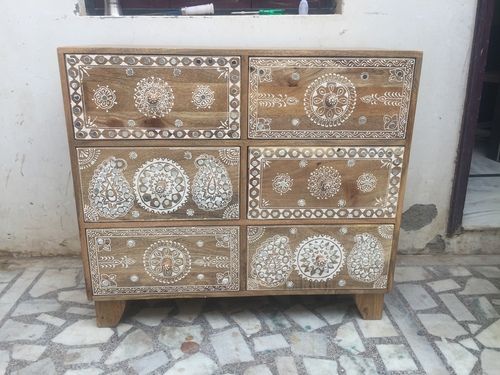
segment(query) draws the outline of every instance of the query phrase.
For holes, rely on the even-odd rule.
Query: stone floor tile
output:
[[[269,350],[275,350],[289,347],[290,346],[283,336],[280,334],[276,334],[272,335],[256,337],[253,339],[254,347],[254,351],[259,352]]]
[[[6,374],[6,370],[9,364],[10,358],[9,351],[7,350],[0,350],[0,374]]]
[[[19,274],[19,270],[13,271],[2,270],[2,272],[0,272],[0,283],[9,283],[13,278]]]
[[[50,292],[65,288],[76,287],[76,279],[77,273],[75,269],[47,269],[40,278],[31,289],[29,293],[32,297],[39,297]]]
[[[418,370],[416,365],[410,354],[404,345],[382,344],[376,346],[377,350],[381,357],[385,367],[387,371],[414,371]]]
[[[81,348],[71,349],[67,350],[64,356],[64,364],[67,365],[80,364],[97,363],[101,360],[103,353],[98,347],[91,347],[87,348]]]
[[[204,303],[202,299],[192,299],[194,300],[186,299],[180,299],[176,301],[178,309],[178,313],[174,315],[174,318],[183,322],[191,323],[199,316]]]
[[[56,369],[54,364],[51,358],[46,358],[39,361],[33,363],[28,366],[23,368],[15,372],[11,375],[33,375],[37,374],[50,375],[57,375]]]
[[[125,323],[118,323],[120,324],[116,327],[116,331],[119,338],[120,337],[134,327],[133,325]]]
[[[467,331],[450,316],[446,314],[417,314],[420,320],[426,329],[429,333],[435,336],[442,337],[449,339],[454,339],[459,336],[467,334]]]
[[[303,360],[304,366],[306,370],[309,375],[332,375],[337,374],[337,362],[332,360],[320,359],[304,357]]]
[[[492,299],[491,302],[495,305],[500,305],[500,299]]]
[[[494,294],[500,294],[500,290],[493,284],[489,280],[476,278],[469,278],[467,282],[463,291],[459,292],[459,294],[464,295],[473,295]]]
[[[144,308],[139,311],[139,313],[132,318],[143,324],[151,327],[155,327],[159,325],[163,319],[165,319],[170,311],[172,310],[172,307],[156,307],[152,308]]]
[[[247,310],[244,310],[239,312],[231,314],[231,317],[245,333],[248,337],[261,331],[262,327],[260,320],[251,312]]]
[[[484,349],[481,353],[481,358],[480,356],[481,361],[482,373],[484,375],[498,375],[500,367],[500,352],[494,350],[488,349]]]
[[[264,364],[259,364],[261,365],[252,366],[246,369],[243,373],[243,375],[273,375],[269,368]]]
[[[480,350],[474,339],[470,338],[466,338],[468,339],[461,340],[459,343],[466,348],[473,350],[478,351]]]
[[[360,318],[356,319],[358,325],[362,333],[365,338],[382,337],[387,337],[398,336],[398,334],[388,317],[384,312],[381,320],[364,320]]]
[[[400,284],[396,286],[400,291],[413,310],[423,310],[433,308],[437,306],[436,302],[434,300],[421,285],[415,284]]]
[[[427,283],[434,291],[434,292],[439,293],[447,291],[461,289],[461,286],[452,279],[446,279],[442,280],[439,280]]]
[[[440,298],[451,313],[455,318],[456,320],[461,321],[475,321],[476,319],[463,303],[457,298],[455,294],[449,293],[438,294]]]
[[[446,360],[449,366],[455,371],[456,375],[470,375],[472,370],[477,362],[477,358],[466,349],[459,344],[443,341],[439,341],[435,343],[439,349],[442,353]]]
[[[394,293],[386,296],[385,300],[385,304],[399,328],[408,342],[413,352],[427,374],[440,375],[447,375],[449,374],[446,368],[426,338],[420,333],[421,329],[413,318],[410,317],[409,312]]]
[[[0,320],[2,320],[12,308],[21,296],[32,283],[35,278],[39,275],[40,271],[36,270],[27,269],[18,277],[10,288],[6,290],[0,298]]]
[[[56,300],[52,299],[34,299],[28,300],[20,303],[11,315],[15,317],[19,316],[44,313],[49,312],[54,312],[59,310],[61,306]]]
[[[337,330],[335,337],[333,338],[333,342],[337,345],[343,348],[353,354],[357,354],[365,351],[365,348],[361,339],[357,332],[355,326],[351,321],[340,326]]]
[[[491,348],[500,349],[500,318],[487,327],[476,336],[477,340],[486,347]]]
[[[483,297],[475,298],[473,302],[474,307],[478,310],[485,319],[493,319],[500,318],[500,314],[497,312],[495,308],[484,295]]]
[[[470,323],[467,325],[469,330],[472,334],[475,334],[482,326],[478,324],[472,323]]]
[[[169,362],[168,356],[162,351],[161,351],[148,355],[142,358],[131,361],[130,366],[138,375],[145,375],[150,373],[165,365]]]
[[[377,374],[376,367],[374,361],[370,358],[365,358],[360,356],[356,356],[342,355],[338,360],[340,365],[344,370],[346,375],[360,375]]]
[[[395,268],[395,273],[394,278],[397,283],[415,281],[427,280],[432,278],[432,275],[428,272],[422,267],[417,267],[413,266],[405,267],[400,266]]]
[[[213,329],[221,329],[226,327],[230,325],[230,324],[227,320],[223,315],[223,314],[218,311],[214,310],[209,312],[204,313],[205,318],[212,328]]]
[[[474,269],[474,270],[482,274],[484,277],[489,278],[500,278],[500,269],[499,267],[491,266],[477,266],[472,268]]]
[[[286,317],[282,312],[278,311],[275,311],[271,312],[264,312],[263,314],[263,318],[265,323],[271,331],[278,331],[290,328],[291,326],[290,322],[288,321]]]
[[[315,357],[318,356],[326,356],[327,352],[327,340],[326,335],[320,333],[298,332],[292,332],[289,337],[289,341],[291,345],[292,352],[298,355],[311,356]]]
[[[158,340],[170,350],[179,350],[182,354],[183,343],[185,347],[190,345],[192,346],[201,345],[203,338],[203,328],[199,325],[180,326],[161,326],[159,335]],[[186,344],[191,343],[193,344]]]
[[[66,375],[98,375],[103,374],[103,370],[99,369],[100,368],[90,367],[92,368],[78,369],[72,369],[68,370],[63,374]]]
[[[67,302],[72,302],[82,304],[89,304],[91,303],[87,298],[86,294],[85,289],[76,289],[74,290],[62,291],[58,293],[58,297],[56,298],[60,301]]]
[[[197,353],[190,356],[183,360],[176,362],[169,370],[165,372],[165,375],[210,375],[214,373],[218,368],[217,364],[211,359],[206,355],[202,353]]]
[[[231,328],[224,331],[214,334],[210,336],[210,341],[216,353],[219,363],[223,366],[227,364],[252,361],[255,360],[243,337],[237,328]]]
[[[313,331],[317,329],[321,328],[327,325],[326,322],[319,318],[311,311],[306,308],[302,305],[295,305],[285,311],[288,316],[303,329],[306,331]]]
[[[433,273],[434,273],[438,276],[443,277],[465,277],[473,275],[464,267],[462,266],[447,266],[445,267],[429,267]]]
[[[28,324],[9,319],[3,325],[0,329],[0,342],[7,342],[21,340],[34,341],[42,337],[45,332],[47,327],[43,325],[35,324]]]
[[[153,342],[151,337],[143,331],[139,329],[137,329],[126,336],[118,346],[111,354],[105,362],[106,365],[111,365],[122,361],[131,359],[139,357],[144,355],[153,351]]]
[[[89,319],[87,320],[80,320],[67,327],[52,340],[53,342],[71,346],[88,345],[93,345],[107,342],[114,333],[112,329],[108,328],[99,328],[96,326],[95,319]]]
[[[85,316],[95,316],[95,310],[93,309],[80,307],[78,306],[72,306],[66,310],[66,313],[71,314],[73,314]]]
[[[46,350],[46,346],[40,345],[25,345],[17,344],[12,347],[12,358],[16,360],[33,361],[37,361],[40,357]]]
[[[4,289],[8,286],[8,283],[0,283],[0,293],[2,293]]]
[[[329,325],[333,325],[340,324],[347,312],[350,307],[347,303],[340,303],[336,304],[330,304],[320,307],[314,310],[318,313],[326,320]]]
[[[44,314],[40,314],[36,319],[42,322],[58,327],[60,327],[66,323],[67,322],[63,319],[47,314],[43,313]]]
[[[278,375],[299,375],[298,371],[295,364],[294,358],[290,356],[279,356],[275,358],[276,368],[277,366]]]

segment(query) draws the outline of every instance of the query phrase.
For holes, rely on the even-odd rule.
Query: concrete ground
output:
[[[93,306],[85,298],[80,261],[76,258],[0,259],[0,374],[165,374],[202,375],[210,374],[279,375],[308,374],[313,375],[350,374],[500,374],[500,256],[399,256],[395,289],[387,296],[383,321],[362,321],[351,299],[346,297],[277,297],[234,299],[185,300],[130,303],[121,324],[115,329],[95,327]]]

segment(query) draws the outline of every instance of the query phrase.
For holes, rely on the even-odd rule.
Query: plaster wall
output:
[[[0,251],[31,255],[73,254],[79,251],[76,217],[56,53],[56,47],[67,45],[113,45],[222,48],[375,49],[422,50],[424,55],[405,207],[409,208],[416,204],[435,206],[433,218],[424,218],[424,227],[410,225],[401,235],[400,250],[422,249],[430,241],[444,234],[465,92],[475,14],[476,0],[379,0],[375,1],[345,0],[342,6],[342,14],[315,16],[235,16],[205,17],[126,17],[116,18],[79,16],[75,10],[75,3],[67,0],[26,0],[2,7],[0,42],[0,125]]]

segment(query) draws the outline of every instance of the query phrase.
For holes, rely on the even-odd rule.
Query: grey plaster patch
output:
[[[401,228],[407,231],[415,231],[421,229],[432,222],[437,216],[438,212],[436,205],[432,204],[414,204],[407,210],[402,214]]]

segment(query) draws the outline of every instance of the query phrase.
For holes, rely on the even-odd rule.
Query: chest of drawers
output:
[[[369,319],[381,318],[384,293],[391,289],[421,61],[420,52],[378,51],[317,51],[185,50],[66,47],[58,50],[88,298],[94,299],[98,326],[112,326],[118,324],[128,299],[317,294],[353,294],[362,317]]]

